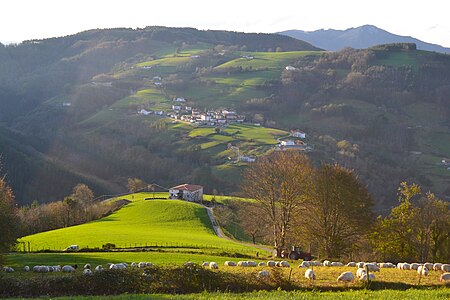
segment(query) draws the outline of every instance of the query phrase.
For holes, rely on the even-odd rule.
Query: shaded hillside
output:
[[[376,45],[392,43],[415,43],[418,49],[443,53],[450,53],[450,49],[438,45],[425,42],[412,37],[396,35],[372,25],[365,25],[359,27],[346,29],[346,30],[324,29],[313,31],[291,30],[280,32],[280,34],[306,41],[316,46],[327,50],[334,51],[340,50],[346,47],[350,47],[358,49],[368,48]]]

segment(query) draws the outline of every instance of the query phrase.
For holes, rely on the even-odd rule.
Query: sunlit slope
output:
[[[21,241],[30,242],[32,250],[50,249],[61,250],[72,244],[76,244],[83,248],[88,246],[89,248],[100,247],[107,243],[113,243],[118,247],[141,246],[158,244],[160,246],[180,246],[224,249],[248,249],[249,247],[227,240],[219,238],[215,234],[205,208],[197,204],[176,200],[144,200],[144,196],[137,195],[133,201],[118,211],[102,219],[85,224],[23,237]]]

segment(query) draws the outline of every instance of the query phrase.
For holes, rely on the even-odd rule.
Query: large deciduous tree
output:
[[[313,169],[309,160],[305,155],[298,152],[290,151],[285,151],[281,152],[275,152],[268,156],[262,157],[255,163],[250,166],[244,173],[244,180],[242,188],[243,192],[249,197],[255,199],[258,216],[269,223],[271,228],[274,247],[278,255],[287,246],[286,244],[294,217],[298,216],[303,207],[307,192],[311,184],[311,175]]]
[[[349,255],[359,243],[362,238],[369,228],[373,219],[371,210],[373,203],[367,188],[360,183],[353,172],[345,168],[338,165],[323,164],[320,168],[315,171],[312,188],[309,191],[309,196],[305,204],[306,211],[300,215],[299,235],[302,241],[317,245],[319,254],[328,258],[337,258],[345,254]]]
[[[3,175],[0,178],[0,253],[8,251],[13,245],[15,245],[19,230],[19,222],[16,215],[16,209],[14,199],[13,191],[7,184]]]
[[[141,179],[137,178],[128,178],[127,189],[130,191],[128,192],[134,193],[143,189],[147,188],[148,184]]]

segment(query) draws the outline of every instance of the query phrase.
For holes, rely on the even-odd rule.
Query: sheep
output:
[[[340,262],[332,262],[331,261],[330,266],[344,266],[344,264]]]
[[[314,280],[316,279],[316,275],[314,271],[312,269],[308,268],[305,272],[304,276],[306,276],[304,277],[310,280]]]
[[[227,266],[233,267],[236,266],[236,263],[232,261],[225,261],[224,265]]]
[[[448,273],[443,273],[440,277],[440,281],[443,282],[450,281],[450,273],[446,272]]]
[[[389,262],[387,263],[381,263],[377,264],[379,268],[393,268],[397,267],[393,264]]]
[[[327,267],[331,265],[331,262],[329,260],[325,260],[323,263],[323,266],[327,266]]]
[[[318,261],[311,261],[310,264],[310,266],[322,266],[322,263]]]
[[[450,264],[444,264],[441,266],[441,270],[445,272],[450,272]]]
[[[375,280],[375,274],[371,273],[367,274],[364,274],[360,277],[359,278],[360,281],[368,281],[368,279],[371,280]]]
[[[114,270],[118,269],[117,265],[115,264],[111,264],[109,267],[110,270]]]
[[[83,275],[93,275],[93,271],[92,273],[91,269],[87,268],[83,270]]]
[[[183,265],[186,267],[194,267],[195,263],[190,261],[188,262],[187,262]]]
[[[267,265],[263,262],[259,262],[258,265],[260,267]]]
[[[136,262],[132,262],[131,265],[131,267],[137,267],[137,263]]]
[[[433,264],[431,263],[425,263],[424,265],[428,270],[432,270],[433,268]]]
[[[112,264],[113,266],[113,263],[107,263],[107,267],[109,270]]]
[[[397,263],[397,269],[398,269],[402,270],[403,268],[403,264],[405,263]]]
[[[139,262],[138,264],[138,268],[145,268],[146,267],[146,263],[144,262]]]
[[[51,272],[61,272],[61,266],[57,265],[59,266],[53,266],[49,267],[51,270]]]
[[[50,268],[47,266],[35,266],[34,268],[33,266],[33,271],[35,272],[42,273],[46,273],[50,272]]]
[[[348,282],[353,282],[355,278],[352,272],[345,272],[341,273],[339,277],[337,279],[338,283],[339,281]]]
[[[248,268],[249,267],[256,267],[257,265],[257,263],[253,261],[247,261]]]
[[[402,270],[411,270],[411,265],[407,263],[403,263],[402,268]]]
[[[356,267],[356,262],[350,262],[345,265],[348,267]]]
[[[210,262],[209,267],[211,269],[218,269],[218,264],[214,262]]]
[[[375,272],[379,272],[380,270],[380,268],[374,263],[366,263],[362,266],[365,268],[367,267],[369,271]]]
[[[437,271],[441,270],[442,264],[440,263],[435,263],[433,266],[433,270]]]
[[[260,278],[265,277],[269,277],[269,271],[267,270],[263,270],[259,272],[258,273],[257,277]]]
[[[246,267],[248,267],[248,265],[247,261],[239,261],[237,264],[237,266]]]
[[[85,264],[84,267],[84,269],[91,269],[91,265],[89,264]]]
[[[417,270],[420,265],[421,264],[415,263],[411,263],[410,268],[412,270]]]
[[[75,272],[75,268],[74,267],[69,265],[66,265],[62,267],[62,272],[66,273],[70,273]]]
[[[361,268],[364,266],[365,262],[358,262],[356,265],[356,267]]]
[[[202,265],[202,267],[208,267],[209,266],[209,262],[203,262]]]
[[[7,273],[13,273],[15,270],[11,267],[4,267],[3,270]]]
[[[28,272],[30,271],[30,267],[29,266],[25,266],[23,269],[23,271]]]
[[[417,270],[418,274],[420,274],[424,276],[427,276],[428,274],[428,270],[425,266],[421,265],[420,265]]]
[[[309,268],[311,264],[309,263],[311,262],[306,261],[302,261],[302,262],[299,266],[299,268]]]
[[[150,262],[146,262],[145,264],[147,264],[144,266],[148,267],[150,267],[154,266],[154,264]]]
[[[120,264],[115,264],[117,270],[118,269],[125,269],[129,266],[125,263],[118,263]]]
[[[99,265],[95,267],[95,271],[98,272],[103,271],[103,267],[100,265]]]
[[[286,261],[280,261],[278,266],[281,267],[290,267],[290,264]]]
[[[276,266],[276,262],[274,261],[268,261],[267,264],[268,267],[275,267]]]
[[[366,269],[362,268],[358,268],[356,272],[356,277],[360,278],[361,277],[367,273]]]

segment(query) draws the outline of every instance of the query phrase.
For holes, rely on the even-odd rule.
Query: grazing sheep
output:
[[[132,262],[131,265],[131,267],[137,267],[137,263],[136,262]]]
[[[425,263],[424,265],[428,270],[432,270],[433,268],[433,264],[431,263]]]
[[[258,265],[259,267],[267,265],[263,262],[259,262]]]
[[[249,267],[256,267],[257,265],[257,263],[253,261],[247,261],[248,268]]]
[[[353,282],[355,278],[352,272],[345,272],[341,273],[339,277],[337,279],[338,283],[339,281],[348,282]]]
[[[209,267],[211,269],[218,269],[218,264],[214,262],[210,262]]]
[[[407,263],[403,263],[402,268],[402,270],[411,270],[411,265]]]
[[[95,267],[95,271],[98,272],[103,271],[103,267],[100,265],[99,265]]]
[[[196,264],[193,262],[189,262],[191,261],[187,262],[183,265],[186,267],[192,267]]]
[[[304,277],[310,280],[314,280],[316,279],[316,275],[315,272],[311,269],[307,269],[305,272],[304,276],[306,276]]]
[[[361,268],[364,266],[365,262],[358,262],[356,265],[356,267]]]
[[[227,266],[233,267],[236,266],[236,263],[232,261],[225,261],[224,265]]]
[[[433,270],[437,271],[441,270],[442,264],[443,263],[435,263],[433,266]]]
[[[59,266],[53,266],[49,267],[51,270],[51,272],[61,272],[61,266],[57,265]]]
[[[338,267],[343,266],[344,266],[344,264],[340,262],[332,262],[331,261],[330,266],[340,266]]]
[[[361,277],[367,273],[366,269],[362,268],[358,268],[356,272],[356,277],[360,278]]]
[[[107,263],[107,267],[109,270],[112,264],[113,266],[113,263]]]
[[[7,273],[13,273],[14,271],[15,270],[11,267],[4,267],[3,270]]]
[[[444,264],[441,266],[441,270],[445,272],[450,272],[450,264]]]
[[[239,261],[237,264],[237,266],[246,267],[248,267],[248,265],[247,261]]]
[[[69,265],[66,265],[62,267],[62,272],[66,273],[70,273],[75,272],[75,268],[74,267]]]
[[[91,269],[88,268],[83,270],[83,275],[93,275],[93,271],[92,273]]]
[[[259,272],[258,273],[257,277],[260,278],[265,277],[269,277],[269,271],[267,270],[263,270]]]
[[[118,269],[117,265],[115,264],[111,264],[109,267],[110,270],[114,270]]]
[[[146,262],[145,264],[147,264],[144,266],[148,267],[150,267],[154,266],[154,264],[150,262]]]
[[[267,264],[268,267],[275,267],[276,266],[276,262],[274,261],[268,261]]]
[[[202,265],[202,267],[208,267],[209,266],[209,262],[203,262]]]
[[[356,265],[356,262],[350,262],[345,265],[348,267],[356,267],[357,263]]]
[[[118,269],[126,269],[128,265],[125,263],[118,263],[120,264],[115,264],[117,270]]]
[[[380,268],[374,263],[365,263],[363,266],[363,268],[366,268],[367,267],[369,271],[375,272],[379,272],[380,270]]]
[[[428,269],[424,266],[420,265],[417,269],[418,274],[420,274],[424,276],[427,276],[428,274]]]
[[[450,273],[443,273],[440,277],[440,281],[443,282],[450,281]]]
[[[91,269],[91,265],[89,264],[85,264],[84,267],[84,269]]]
[[[318,261],[310,261],[310,266],[322,266],[322,263]]]
[[[29,272],[30,271],[30,267],[29,266],[25,266],[23,270],[26,272]]]
[[[389,262],[387,263],[382,263],[376,264],[380,267],[378,268],[393,268],[397,267],[393,264]]]
[[[360,281],[368,281],[368,279],[371,280],[375,280],[375,274],[371,273],[367,274],[364,274],[360,277],[359,278]]]
[[[42,273],[46,273],[50,272],[50,268],[47,266],[38,266],[38,271],[36,272]]]
[[[323,266],[325,266],[329,267],[331,264],[332,263],[328,260],[326,260],[323,262]]]
[[[309,268],[311,264],[310,263],[309,261],[302,261],[302,262],[299,266],[299,268]]]
[[[290,267],[290,264],[286,261],[280,261],[278,266],[281,267]]]
[[[420,265],[421,264],[415,263],[413,263],[410,265],[410,269],[413,270],[417,270]]]

